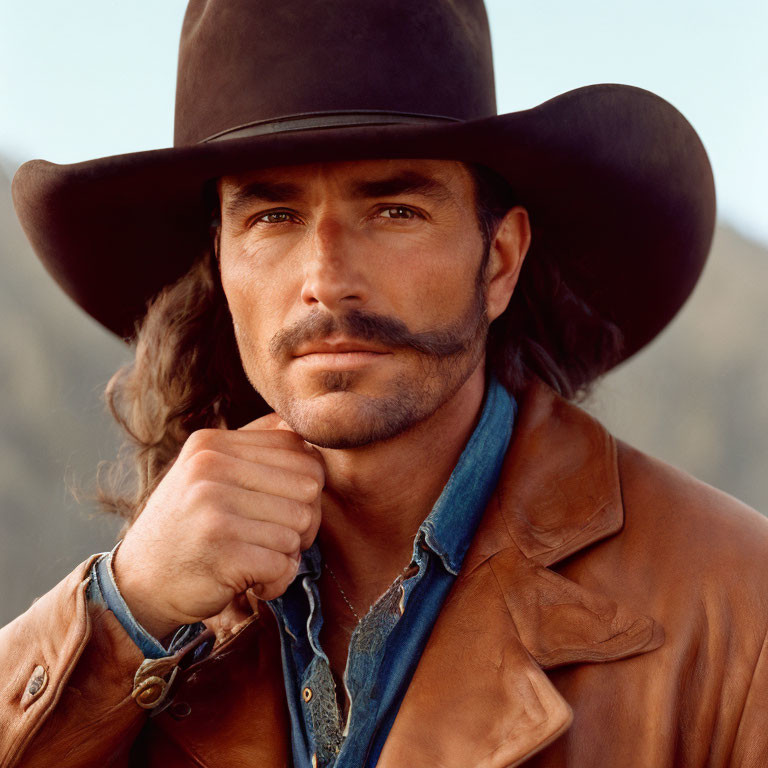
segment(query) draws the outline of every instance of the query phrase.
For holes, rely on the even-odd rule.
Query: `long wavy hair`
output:
[[[96,497],[105,510],[120,515],[129,526],[143,508],[152,492],[172,465],[188,436],[197,429],[221,427],[236,428],[269,412],[269,407],[249,383],[241,364],[231,318],[221,282],[214,247],[210,247],[177,282],[164,288],[149,304],[145,316],[136,329],[134,361],[114,373],[105,390],[105,402],[127,438],[116,461],[99,466]],[[535,376],[569,400],[585,395],[594,381],[620,359],[622,336],[616,325],[599,316],[563,279],[555,255],[540,251],[524,262],[516,289],[506,310],[490,325],[487,343],[487,365],[512,394],[518,396]],[[475,180],[477,218],[487,253],[500,221],[515,202],[508,184],[492,171],[481,166],[469,166]],[[589,360],[576,353],[587,345],[596,352]]]

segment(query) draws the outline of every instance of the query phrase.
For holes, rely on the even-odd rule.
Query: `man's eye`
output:
[[[416,217],[416,212],[409,208],[402,206],[393,206],[383,209],[380,213],[384,218],[397,219],[411,219]]]
[[[274,211],[262,215],[256,218],[255,222],[259,223],[278,224],[288,222],[293,220],[292,216],[289,212],[283,211]]]

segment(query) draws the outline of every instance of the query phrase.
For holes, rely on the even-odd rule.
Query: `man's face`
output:
[[[391,438],[429,417],[450,400],[483,360],[488,320],[483,277],[484,247],[476,215],[474,181],[465,166],[457,162],[426,160],[377,160],[284,167],[224,178],[219,183],[222,218],[220,242],[221,279],[229,305],[244,369],[254,387],[287,424],[310,443],[331,448],[355,447]]]

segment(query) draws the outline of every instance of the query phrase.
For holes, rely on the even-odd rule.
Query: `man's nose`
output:
[[[368,302],[368,290],[361,268],[359,249],[355,245],[355,236],[349,225],[337,218],[326,216],[317,221],[308,245],[305,264],[305,277],[301,293],[302,302],[312,305],[323,305],[330,311],[356,308]]]

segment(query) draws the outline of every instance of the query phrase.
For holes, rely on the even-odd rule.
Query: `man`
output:
[[[2,632],[2,766],[511,766],[762,766],[768,758],[767,578],[768,522],[737,501],[619,442],[568,400],[656,335],[686,299],[704,263],[713,225],[712,173],[694,131],[672,107],[650,94],[620,85],[581,89],[525,113],[495,117],[487,23],[481,2],[262,2],[193,0],[182,33],[175,148],[59,167],[37,161],[22,168],[13,187],[20,217],[41,258],[70,295],[107,327],[136,342],[136,361],[109,383],[110,405],[135,445],[136,488],[105,493],[104,501],[127,518],[125,535],[111,554],[92,557]]]

